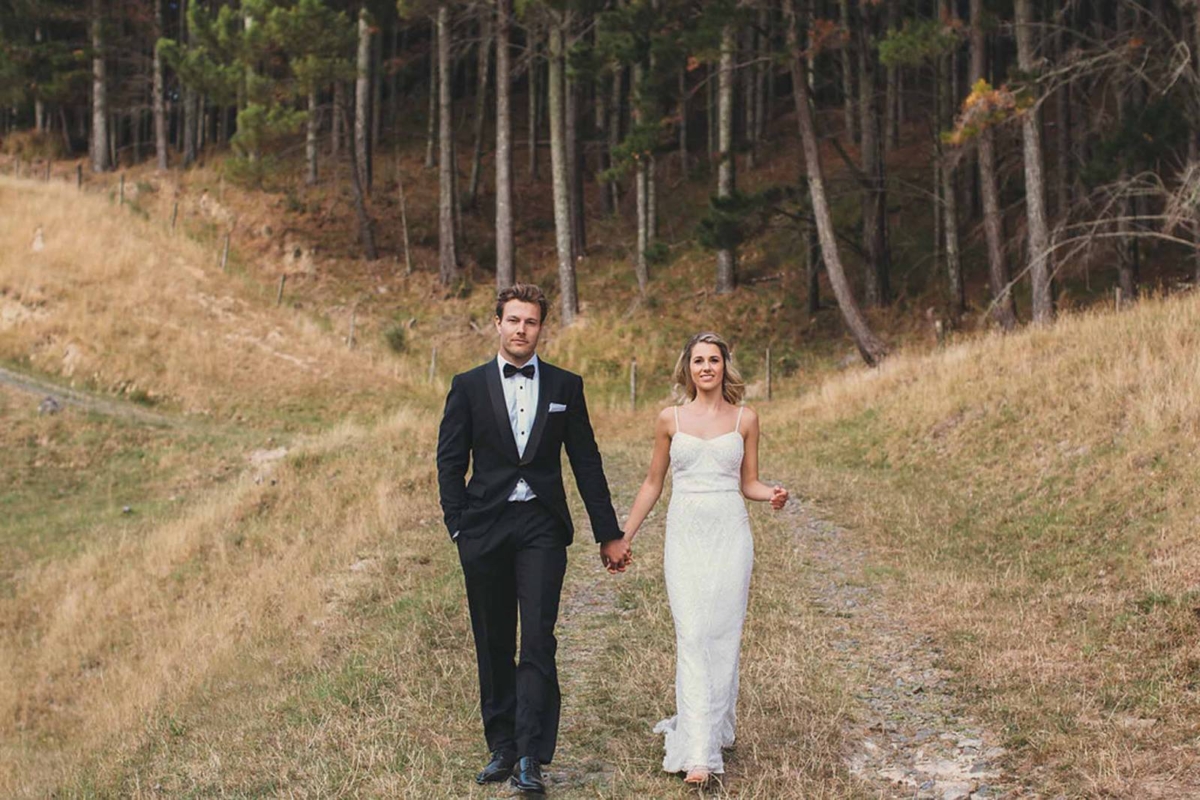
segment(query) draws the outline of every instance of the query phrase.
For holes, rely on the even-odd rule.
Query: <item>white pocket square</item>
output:
[[[563,412],[567,410],[567,406],[563,404],[551,402],[548,408],[548,413],[552,413]]]

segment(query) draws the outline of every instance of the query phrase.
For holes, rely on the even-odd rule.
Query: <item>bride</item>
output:
[[[661,494],[668,463],[672,468],[672,495],[667,514],[664,571],[676,634],[676,715],[657,724],[654,732],[665,734],[664,771],[685,773],[687,783],[702,784],[724,770],[722,749],[733,745],[740,645],[753,557],[753,543],[743,498],[768,502],[778,511],[789,499],[786,488],[767,486],[758,479],[759,420],[755,411],[740,405],[745,386],[733,363],[727,343],[714,332],[693,335],[680,355],[674,375],[677,404],[663,410],[656,419],[653,451],[648,474],[636,497],[623,532],[630,543]]]

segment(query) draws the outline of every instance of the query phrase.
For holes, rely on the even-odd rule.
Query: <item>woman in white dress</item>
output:
[[[752,409],[740,405],[745,385],[732,362],[728,345],[716,333],[700,333],[690,338],[677,363],[674,376],[677,404],[662,410],[655,423],[654,447],[648,474],[637,495],[624,529],[630,542],[661,495],[668,464],[672,467],[672,493],[667,518],[663,569],[676,633],[676,715],[657,724],[654,732],[665,734],[664,771],[685,772],[688,783],[702,784],[724,770],[722,750],[734,743],[740,646],[753,558],[753,541],[743,498],[769,502],[777,511],[788,501],[787,489],[768,486],[758,479],[759,419]]]

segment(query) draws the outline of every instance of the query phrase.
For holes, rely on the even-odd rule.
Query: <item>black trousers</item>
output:
[[[557,738],[561,701],[555,660],[557,643],[554,633],[561,590],[567,562],[565,525],[553,512],[536,499],[525,503],[508,503],[498,519],[483,537],[457,539],[464,576],[478,664],[483,729],[489,750],[534,757],[544,764],[551,762]],[[515,662],[518,618],[521,632],[519,662]]]

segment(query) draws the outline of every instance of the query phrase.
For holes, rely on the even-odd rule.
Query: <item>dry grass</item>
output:
[[[824,505],[834,520],[863,529],[885,561],[901,569],[893,592],[920,625],[932,627],[949,647],[949,661],[968,678],[974,702],[1003,727],[1019,751],[1018,770],[1066,793],[1090,796],[1176,796],[1196,790],[1197,681],[1200,676],[1197,616],[1200,612],[1200,550],[1195,546],[1200,365],[1200,299],[1189,296],[1142,304],[1120,315],[1095,313],[1066,318],[1053,328],[955,345],[939,355],[894,358],[880,370],[828,382],[818,391],[786,407],[794,421],[771,437],[795,443],[789,465],[801,478],[801,491]]]
[[[0,178],[0,203],[5,209],[5,223],[0,232],[0,357],[90,388],[119,393],[144,402],[163,402],[190,414],[278,421],[289,416],[332,416],[353,407],[363,410],[366,397],[394,389],[399,370],[376,346],[345,353],[344,333],[326,330],[310,317],[274,308],[274,297],[220,270],[218,248],[180,234],[172,236],[163,218],[145,220],[132,213],[117,213],[103,197],[66,186]]]

